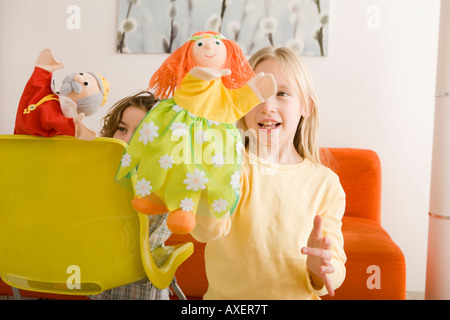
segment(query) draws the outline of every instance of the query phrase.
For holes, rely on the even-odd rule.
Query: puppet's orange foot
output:
[[[171,231],[175,234],[186,234],[191,232],[194,228],[196,224],[196,219],[194,213],[189,211],[183,211],[178,209],[173,211],[169,213],[167,220],[167,225],[170,231]]]
[[[143,214],[150,215],[158,215],[163,214],[169,211],[166,206],[162,203],[158,203],[150,200],[147,196],[140,198],[136,197],[133,199],[131,203],[133,208],[137,211]]]

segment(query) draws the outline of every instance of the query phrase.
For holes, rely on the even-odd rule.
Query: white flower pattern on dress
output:
[[[192,199],[187,197],[185,199],[181,200],[180,204],[180,208],[184,211],[189,212],[193,212],[194,207],[194,203]]]
[[[203,190],[207,187],[206,186],[205,184],[209,182],[208,178],[205,177],[205,172],[198,169],[195,169],[194,173],[187,172],[186,176],[187,178],[183,180],[183,183],[187,184],[186,189],[189,190],[198,191],[199,189]]]
[[[122,158],[121,161],[121,166],[124,168],[128,167],[130,164],[132,159],[130,154],[126,153],[125,153]]]
[[[214,166],[215,167],[221,167],[224,163],[225,165],[225,158],[222,153],[219,153],[211,157],[211,162]]]
[[[143,197],[147,195],[150,195],[151,191],[153,188],[150,183],[150,181],[149,181],[144,178],[140,179],[142,180],[137,180],[135,188],[136,188],[136,193],[141,197]]]
[[[162,156],[161,156],[159,161],[160,165],[161,168],[166,169],[172,168],[172,165],[174,162],[173,158],[167,154],[166,154]]]
[[[187,134],[188,132],[188,128],[186,124],[178,121],[171,124],[170,130],[172,130],[172,135],[177,137],[178,138]]]
[[[211,120],[207,120],[207,121],[210,127],[211,126],[214,124],[215,125],[219,125],[220,123],[221,122]]]
[[[179,112],[182,110],[183,110],[183,108],[177,105],[174,105],[172,108],[172,110],[178,113]]]
[[[197,144],[202,144],[207,141],[209,141],[209,137],[206,131],[200,130],[194,133],[194,139]]]
[[[232,174],[230,183],[233,189],[237,190],[239,189],[240,179],[240,173],[239,171],[235,171],[233,175]]]
[[[153,121],[151,121],[151,122],[143,124],[141,129],[139,131],[140,136],[139,137],[139,141],[142,141],[145,146],[149,142],[153,142],[153,138],[159,136],[158,129],[159,131],[159,127],[155,125]]]
[[[243,153],[244,147],[243,143],[239,140],[236,143],[236,151],[238,155],[241,155]]]
[[[225,211],[228,206],[228,201],[225,199],[221,199],[223,198],[216,200],[215,199],[212,205],[214,211],[219,213]]]

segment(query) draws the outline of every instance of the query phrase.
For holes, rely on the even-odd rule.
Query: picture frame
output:
[[[171,53],[184,43],[192,34],[198,31],[216,31],[239,44],[245,55],[249,55],[266,46],[287,46],[300,55],[311,56],[326,56],[328,52],[329,0],[180,0],[118,0],[118,25],[116,53]]]

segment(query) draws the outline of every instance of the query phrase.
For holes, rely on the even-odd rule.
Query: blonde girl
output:
[[[268,47],[254,54],[249,61],[255,73],[261,72],[270,73],[274,76],[277,87],[276,94],[250,111],[239,123],[240,128],[245,130],[246,152],[240,188],[241,197],[234,214],[217,221],[207,211],[197,214],[197,225],[191,234],[199,241],[206,242],[205,261],[209,286],[204,299],[317,299],[328,292],[331,296],[345,278],[345,257],[341,227],[341,221],[345,207],[345,195],[338,178],[331,170],[321,165],[317,140],[318,128],[318,104],[311,77],[306,67],[298,56],[286,48]]]

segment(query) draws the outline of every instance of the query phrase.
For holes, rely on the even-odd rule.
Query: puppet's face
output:
[[[70,79],[71,82],[76,82],[80,85],[76,86],[80,89],[76,90],[72,90],[67,96],[76,102],[80,99],[88,97],[99,92],[100,88],[96,79],[92,74],[85,72],[81,72],[83,73],[78,73],[73,75],[73,79]],[[74,87],[74,85],[71,86]]]
[[[100,91],[100,88],[97,81],[93,75],[89,73],[79,73],[74,76],[74,80],[81,84],[82,88],[79,99],[80,98],[84,98],[92,95]]]
[[[223,69],[225,66],[227,58],[227,49],[222,41],[213,37],[207,37],[196,40],[192,49],[192,55],[193,61],[196,66],[202,67],[206,67],[218,70],[219,69]]]

